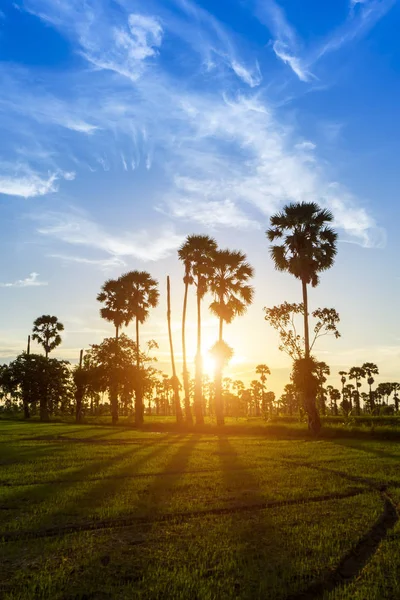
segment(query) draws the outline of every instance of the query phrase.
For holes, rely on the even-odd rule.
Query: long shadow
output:
[[[368,442],[364,441],[359,445],[355,443],[349,443],[348,441],[336,440],[331,441],[336,445],[338,445],[347,449],[351,449],[364,452],[370,454],[374,455],[381,458],[386,458],[395,460],[400,461],[400,454],[393,454],[389,453],[384,450],[373,448],[366,445]],[[386,443],[394,444],[398,449],[398,443],[391,441]]]
[[[255,510],[244,515],[232,514],[229,528],[231,536],[231,544],[234,549],[235,565],[235,597],[252,600],[274,598],[273,578],[265,574],[269,571],[272,576],[275,569],[291,571],[290,557],[280,542],[281,534],[274,524],[267,510]],[[238,487],[238,467],[242,465],[238,454],[227,438],[221,436],[218,440],[220,457],[222,465],[224,479],[227,490],[246,490],[245,497],[233,501],[235,505],[261,505],[267,502],[262,493],[259,482],[252,472],[246,468],[240,472],[240,483]],[[289,579],[295,576],[294,573],[289,575]]]
[[[32,500],[34,500],[35,506],[37,508],[51,500],[54,506],[57,507],[57,496],[62,493],[75,484],[74,477],[78,475],[80,479],[84,479],[96,472],[114,467],[119,462],[120,462],[130,455],[140,452],[140,448],[135,447],[113,456],[106,459],[102,458],[95,462],[91,462],[86,466],[77,470],[70,475],[71,479],[65,477],[65,486],[55,486],[51,483],[39,484],[34,490],[20,489],[16,490],[13,494],[7,495],[7,503],[0,506],[5,510],[21,510],[21,505],[27,507],[26,513],[32,512]],[[57,510],[44,514],[42,520],[39,516],[36,522],[37,530],[43,525],[43,521],[49,520],[49,516],[57,514]],[[18,532],[14,533],[18,538]],[[0,538],[3,536],[0,531]]]

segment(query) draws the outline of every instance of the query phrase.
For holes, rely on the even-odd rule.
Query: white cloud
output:
[[[296,56],[292,52],[288,46],[283,41],[276,40],[273,44],[273,49],[277,57],[281,59],[284,63],[290,66],[290,67],[300,80],[304,82],[308,82],[315,78],[312,73],[307,70],[307,68],[302,65],[302,61]]]
[[[166,257],[182,243],[184,236],[176,234],[172,228],[165,227],[158,231],[141,230],[134,233],[126,232],[115,234],[110,234],[101,226],[78,213],[49,212],[41,215],[33,215],[32,218],[40,222],[37,230],[39,234],[49,237],[68,244],[88,247],[101,250],[115,257],[133,257],[145,261],[156,261]]]
[[[27,198],[44,195],[53,192],[57,191],[57,187],[56,182],[58,176],[54,173],[45,177],[33,172],[23,174],[11,173],[2,174],[0,170],[0,194],[2,194]]]
[[[43,282],[39,280],[39,274],[33,271],[28,277],[22,280],[18,280],[14,282],[8,283],[0,283],[0,287],[7,288],[13,288],[34,287],[47,286],[48,284],[47,282]]]
[[[48,256],[51,258],[59,259],[65,262],[70,262],[92,266],[96,266],[105,271],[116,268],[125,267],[127,266],[127,263],[122,259],[120,257],[114,256],[110,258],[102,259],[92,259],[84,257],[74,256],[62,254],[49,254]]]
[[[258,63],[257,63],[256,67],[256,71],[252,73],[246,67],[235,60],[232,59],[231,66],[236,75],[252,88],[259,86],[262,80],[260,69]]]

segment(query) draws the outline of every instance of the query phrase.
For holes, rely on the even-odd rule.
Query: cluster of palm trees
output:
[[[396,382],[380,382],[374,390],[372,385],[376,382],[374,376],[379,375],[379,370],[377,364],[370,362],[365,362],[362,366],[352,366],[348,371],[339,371],[341,385],[342,407],[344,412],[360,415],[362,411],[374,414],[390,409],[389,401],[392,394],[394,403],[392,407],[395,412],[399,412],[399,398],[400,384]],[[368,385],[368,392],[361,391],[363,379]]]
[[[184,291],[182,317],[182,340],[184,407],[185,419],[189,425],[193,422],[189,380],[188,360],[186,346],[186,319],[190,288],[194,288],[197,311],[197,342],[196,346],[193,408],[196,424],[204,424],[203,403],[202,321],[202,304],[207,294],[211,295],[210,310],[219,320],[218,338],[212,350],[216,361],[215,380],[215,411],[218,424],[222,425],[224,421],[222,398],[222,383],[224,366],[232,355],[232,349],[223,341],[223,323],[231,323],[235,317],[244,314],[253,297],[253,289],[249,282],[253,276],[253,270],[242,252],[225,249],[219,249],[215,240],[207,235],[190,235],[178,251],[178,256],[184,266]],[[102,317],[113,324],[115,328],[115,351],[117,365],[118,341],[121,327],[128,326],[134,319],[136,327],[136,360],[137,374],[141,373],[139,326],[147,320],[151,309],[157,306],[159,299],[158,282],[147,272],[131,271],[116,279],[106,281],[96,299],[104,305],[100,311]],[[168,323],[172,369],[172,383],[174,391],[176,417],[181,420],[180,388],[175,364],[170,322],[170,283],[167,277]],[[142,385],[138,375],[135,393],[135,421],[137,425],[142,425],[144,411]],[[110,398],[113,422],[116,423],[118,418],[118,378],[114,378],[115,383],[110,390]]]

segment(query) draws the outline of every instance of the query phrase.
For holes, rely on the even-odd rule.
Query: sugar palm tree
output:
[[[326,376],[330,376],[330,368],[325,362],[321,361],[317,363],[316,373],[318,380],[319,386],[318,395],[319,393],[319,398],[320,410],[325,417],[326,409],[326,392],[324,388],[324,384],[327,380]]]
[[[168,328],[170,351],[172,371],[172,382],[174,393],[175,411],[176,415],[177,423],[182,423],[182,413],[181,408],[180,395],[179,391],[180,383],[176,373],[176,368],[175,363],[173,343],[172,335],[171,320],[171,303],[170,282],[170,278],[171,277],[167,276],[167,316]]]
[[[212,268],[212,277],[210,281],[210,289],[214,299],[210,306],[211,312],[219,318],[219,332],[218,343],[223,344],[223,324],[232,322],[235,317],[243,315],[253,300],[254,290],[248,281],[254,276],[254,270],[247,261],[246,255],[239,251],[217,250],[213,253]],[[222,374],[223,364],[221,360],[215,372],[215,391],[217,424],[224,425],[222,405]]]
[[[268,366],[264,364],[260,364],[256,366],[256,373],[260,376],[260,380],[262,393],[262,398],[264,404],[265,402],[265,386],[267,378],[268,377],[266,376],[271,374],[270,370]]]
[[[206,235],[189,235],[178,251],[179,259],[183,262],[185,270],[184,280],[185,288],[182,319],[183,377],[185,401],[186,422],[192,423],[190,408],[190,396],[189,375],[187,367],[186,336],[186,318],[188,291],[189,285],[196,284],[197,322],[197,338],[195,366],[194,410],[197,424],[204,424],[202,405],[202,360],[201,329],[201,303],[208,290],[208,286],[212,271],[212,254],[217,248],[217,244],[214,239]]]
[[[60,333],[64,330],[64,326],[60,321],[59,323],[57,316],[43,315],[35,320],[33,326],[33,332],[32,339],[34,340],[44,348],[46,358],[48,358],[49,353],[61,344],[62,340]]]
[[[114,280],[110,279],[103,284],[101,291],[97,296],[97,300],[105,305],[100,310],[100,316],[107,321],[112,323],[115,328],[115,371],[110,388],[110,399],[112,420],[112,424],[116,425],[118,421],[118,389],[117,374],[118,354],[119,338],[120,330],[123,325],[127,326],[130,323],[131,319],[128,309],[127,300],[124,286],[121,278]]]
[[[136,340],[136,361],[137,379],[135,393],[135,424],[139,426],[143,424],[143,414],[144,410],[143,403],[143,392],[141,378],[140,349],[139,326],[148,319],[151,308],[155,308],[158,304],[159,298],[158,283],[148,272],[135,270],[124,274],[120,279],[124,290],[124,294],[127,304],[127,310],[129,321],[135,320]]]
[[[271,246],[271,254],[277,269],[281,271],[287,271],[301,281],[304,310],[304,334],[305,344],[304,355],[307,361],[310,357],[309,327],[308,318],[308,285],[317,286],[319,282],[319,273],[328,269],[333,265],[336,253],[337,233],[329,225],[334,220],[331,212],[325,209],[321,209],[316,203],[307,203],[303,202],[289,204],[283,208],[282,212],[274,215],[270,218],[271,226],[266,233],[270,242],[281,242]],[[320,428],[320,420],[316,405],[316,398],[304,398],[310,428],[316,433]]]
[[[354,396],[356,408],[356,415],[359,416],[360,414],[360,393],[359,389],[361,386],[361,379],[365,378],[366,372],[363,367],[352,367],[349,371],[349,380],[355,379],[355,387]]]
[[[376,364],[367,362],[362,365],[367,377],[367,382],[369,386],[369,403],[371,412],[373,413],[375,409],[374,396],[372,392],[372,386],[375,381],[373,375],[379,375],[379,370]]]

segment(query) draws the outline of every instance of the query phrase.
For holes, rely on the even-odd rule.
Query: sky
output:
[[[171,275],[174,343],[177,359],[181,361],[180,324],[183,297],[182,270],[176,252],[188,233],[212,234],[220,246],[244,251],[255,270],[255,300],[246,315],[225,328],[225,338],[236,352],[227,376],[252,380],[256,363],[266,363],[271,369],[270,387],[278,393],[289,379],[290,360],[278,350],[278,337],[265,321],[262,308],[286,301],[301,302],[301,284],[289,275],[277,272],[270,257],[265,233],[271,215],[288,202],[315,201],[333,212],[339,236],[337,263],[322,276],[320,286],[310,291],[310,308],[335,307],[341,315],[340,340],[322,338],[314,353],[332,367],[331,383],[339,387],[338,371],[369,361],[378,363],[381,380],[399,380],[400,334],[397,303],[400,293],[399,250],[398,163],[400,152],[400,1],[393,0],[155,0],[1,0],[0,13],[0,360],[7,362],[23,350],[34,319],[41,314],[56,314],[66,327],[62,345],[53,355],[76,362],[80,350],[114,333],[111,325],[100,319],[96,297],[104,280],[134,269],[147,270],[160,282],[161,302],[142,329],[142,340],[155,339],[159,344],[159,367],[169,373],[165,288],[167,274]],[[217,321],[209,314],[207,298],[203,310],[205,353],[217,339]],[[188,339],[190,359],[195,351],[194,294],[190,296]]]

